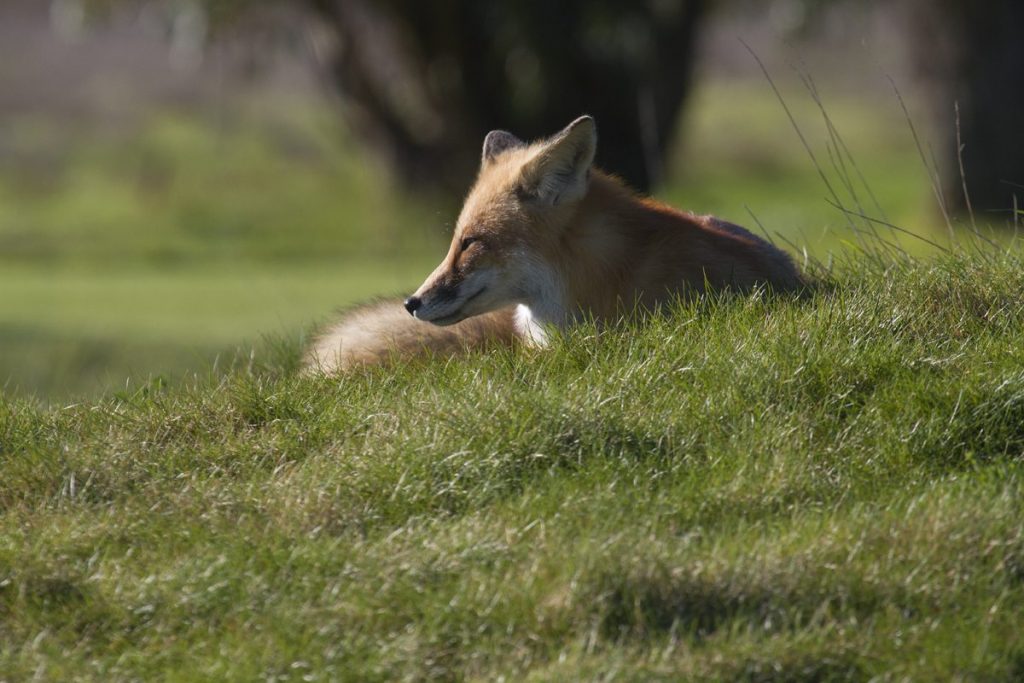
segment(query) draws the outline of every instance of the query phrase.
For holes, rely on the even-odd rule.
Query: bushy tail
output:
[[[448,356],[492,344],[511,344],[515,338],[512,307],[473,317],[451,326],[441,327],[417,320],[407,313],[398,299],[374,302],[348,311],[341,320],[326,328],[314,341],[305,358],[304,367],[307,373],[339,374],[360,366],[374,365],[426,355]]]

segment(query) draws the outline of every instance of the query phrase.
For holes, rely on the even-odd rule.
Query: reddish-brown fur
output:
[[[649,307],[666,300],[669,295],[702,293],[707,287],[716,290],[730,288],[743,292],[759,284],[769,285],[778,291],[790,290],[800,285],[799,276],[788,257],[759,238],[711,217],[685,213],[652,199],[639,197],[615,178],[594,171],[586,197],[558,240],[545,242],[544,256],[565,276],[570,299],[576,307],[599,319],[615,318],[622,314],[622,307],[637,303]]]

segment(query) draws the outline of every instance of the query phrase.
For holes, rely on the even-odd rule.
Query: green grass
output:
[[[961,256],[881,269],[861,260],[843,268],[832,287],[803,300],[751,298],[699,302],[614,330],[577,329],[545,351],[512,350],[370,371],[339,380],[295,377],[296,348],[286,343],[261,347],[252,359],[178,386],[153,386],[62,409],[6,396],[0,406],[0,679],[159,680],[703,680],[792,681],[875,680],[1019,680],[1024,673],[1024,408],[1024,267],[1015,257]]]
[[[4,327],[0,339],[4,354],[1,364],[9,393],[34,393],[59,401],[143,384],[155,375],[176,381],[195,372],[204,373],[217,363],[246,352],[266,334],[301,340],[314,322],[327,320],[341,304],[409,289],[418,272],[426,272],[425,259],[409,257],[380,262],[341,260],[334,264],[314,262],[303,267],[292,264],[237,264],[224,267],[150,268],[61,268],[57,277],[45,269],[31,266],[13,266],[0,270],[0,289],[9,297],[3,304]]]
[[[215,117],[196,112],[153,114],[126,130],[69,129],[65,122],[34,120],[12,124],[9,163],[0,167],[0,261],[7,263],[54,265],[100,264],[106,267],[137,263],[153,267],[189,264],[326,262],[354,254],[378,256],[416,250],[445,229],[451,219],[435,207],[395,200],[395,192],[341,134],[335,115],[307,103],[285,110],[260,111],[238,104]]]
[[[764,84],[723,84],[698,91],[671,183],[656,193],[674,204],[753,226],[749,213],[814,256],[841,255],[832,285],[802,300],[747,298],[684,304],[660,317],[610,330],[579,328],[544,351],[515,350],[364,372],[340,380],[301,378],[294,373],[304,335],[340,305],[413,287],[440,257],[457,205],[395,192],[318,107],[233,105],[215,115],[165,113],[113,131],[79,130],[43,120],[13,125],[0,165],[0,539],[0,680],[703,680],[734,681],[933,680],[1017,681],[1024,675],[1024,265],[987,248],[890,265],[851,255],[855,241]],[[890,220],[933,238],[938,221],[902,113],[872,102],[843,98],[827,104]],[[826,138],[812,102],[786,97],[834,184],[842,185],[820,148]]]
[[[78,131],[47,121],[15,124],[10,165],[0,165],[0,334],[0,383],[7,391],[69,401],[143,384],[154,375],[176,380],[209,367],[272,332],[297,337],[339,307],[374,296],[409,290],[434,266],[452,215],[428,200],[396,201],[395,193],[340,134],[328,113],[309,107],[267,112],[238,106],[219,119],[186,114],[155,116],[126,131]]]

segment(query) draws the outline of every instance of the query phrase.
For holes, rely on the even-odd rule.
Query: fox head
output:
[[[587,191],[596,147],[596,127],[593,118],[583,115],[551,138],[530,144],[505,131],[492,131],[485,137],[478,177],[468,195],[457,222],[451,244],[444,259],[413,295],[405,301],[405,308],[416,318],[440,325],[450,325],[469,317],[514,304],[541,307],[556,294],[558,278],[550,270],[557,257],[560,237]]]

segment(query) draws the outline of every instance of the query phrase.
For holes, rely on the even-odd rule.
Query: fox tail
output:
[[[360,306],[346,312],[340,320],[326,327],[314,340],[303,363],[305,373],[335,375],[344,373],[361,366],[381,365],[422,356],[452,356],[475,348],[511,344],[516,338],[513,322],[513,309],[504,309],[466,319],[452,326],[440,327],[413,318],[404,309],[400,300],[387,299]]]

